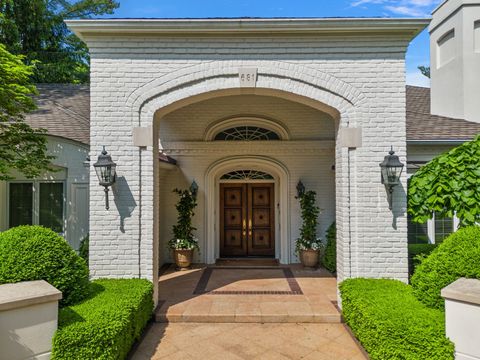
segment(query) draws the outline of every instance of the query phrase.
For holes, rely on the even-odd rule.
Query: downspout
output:
[[[348,177],[348,229],[349,239],[348,243],[349,265],[349,278],[353,277],[352,276],[352,248],[351,250],[352,245],[351,216],[351,177],[350,160],[350,156],[351,148],[349,147],[347,151],[348,151],[347,155]],[[348,128],[348,124],[347,122],[347,126]]]

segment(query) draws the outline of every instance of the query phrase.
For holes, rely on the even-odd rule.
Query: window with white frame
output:
[[[8,191],[9,228],[21,225],[40,225],[49,228],[58,233],[63,233],[64,215],[64,183],[56,181],[47,182],[33,181],[18,181],[13,182],[9,182]]]
[[[433,222],[433,234],[432,238],[434,239],[434,243],[441,243],[448,236],[455,231],[455,219],[451,217],[441,217],[436,213],[434,213]]]

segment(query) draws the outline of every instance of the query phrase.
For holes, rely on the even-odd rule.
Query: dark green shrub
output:
[[[93,281],[91,285],[92,291],[90,298],[79,304],[61,309],[59,313],[59,328],[55,334],[53,342],[52,359],[82,360],[87,359],[125,359],[134,342],[140,338],[142,331],[152,315],[153,307],[153,286],[149,281],[140,279],[104,279]]]
[[[439,360],[454,359],[454,346],[445,336],[444,314],[439,310],[427,308],[413,296],[411,287],[397,280],[375,279],[349,279],[340,284],[344,319],[370,356],[371,360],[398,359],[419,360],[432,359]]]
[[[447,238],[427,257],[418,265],[411,279],[411,283],[416,297],[426,305],[434,308],[443,309],[444,301],[440,295],[441,289],[462,277],[480,279],[480,227],[476,226],[461,229]]]
[[[429,244],[408,244],[408,255],[409,271],[409,275],[412,276],[414,272],[416,267],[420,264],[421,260],[430,254],[437,246],[437,244]]]
[[[0,233],[0,283],[13,283],[23,281],[39,280],[43,279],[62,292],[64,298],[60,301],[61,306],[72,304],[82,300],[86,296],[89,282],[88,277],[88,269],[83,259],[79,257],[66,241],[60,236],[51,230],[40,226],[20,226]]]
[[[86,237],[81,240],[79,250],[79,256],[84,259],[88,267],[89,259],[89,236],[87,235]]]
[[[326,235],[327,241],[325,249],[325,253],[323,259],[323,266],[332,273],[336,272],[336,225],[334,221],[329,227]]]

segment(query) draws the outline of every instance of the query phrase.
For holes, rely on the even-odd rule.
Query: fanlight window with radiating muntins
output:
[[[261,171],[253,170],[236,170],[223,175],[220,180],[272,180],[275,178],[269,174]]]
[[[279,135],[275,132],[271,130],[255,126],[239,126],[227,129],[220,132],[215,136],[214,140],[237,141],[279,140],[280,140]]]

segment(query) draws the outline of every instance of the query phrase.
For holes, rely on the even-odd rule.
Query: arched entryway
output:
[[[141,171],[140,178],[147,180],[140,183],[141,201],[138,208],[142,214],[140,221],[140,240],[140,274],[152,272],[154,283],[157,276],[154,270],[159,261],[160,244],[159,205],[159,168],[155,160],[159,151],[163,149],[163,143],[159,139],[159,126],[163,118],[174,112],[193,104],[222,97],[250,95],[271,97],[287,100],[316,110],[329,116],[334,120],[336,132],[339,128],[355,126],[368,110],[368,104],[362,94],[352,86],[330,75],[297,65],[287,65],[277,62],[266,62],[259,68],[256,88],[238,88],[238,67],[245,66],[243,62],[229,62],[214,69],[203,69],[204,65],[190,68],[186,71],[178,74],[172,73],[161,80],[155,80],[134,92],[128,98],[127,103],[132,109],[132,126],[148,127],[152,125],[152,146],[140,149],[138,166]],[[337,186],[331,193],[336,199],[335,203],[338,233],[338,277],[343,278],[345,273],[351,274],[352,259],[352,249],[350,244],[356,241],[355,220],[351,221],[352,207],[349,196],[349,189],[351,180],[348,167],[356,167],[355,153],[349,150],[333,139],[313,146],[309,144],[301,144],[293,153],[299,155],[327,151],[331,152],[333,161],[329,160],[328,168],[321,171],[327,175],[335,163],[334,179]],[[296,234],[281,231],[280,262],[290,262],[295,249],[291,244]],[[215,257],[215,247],[210,244],[211,239],[206,236],[206,262],[213,262]],[[296,179],[290,179],[285,190],[280,193],[287,197],[294,196]],[[218,152],[218,148],[205,144],[195,150],[188,146],[181,151],[204,152],[211,149]],[[291,145],[297,145],[292,141],[287,141],[275,151],[291,154]],[[238,156],[251,156],[258,153],[245,146],[238,148]],[[204,186],[206,198],[212,196],[212,184],[205,181]],[[205,232],[213,233],[216,225],[208,222]],[[280,226],[289,227],[289,221],[286,217]],[[288,208],[281,212],[281,218],[290,210]],[[282,239],[292,236],[290,243]],[[153,184],[147,179],[153,174]],[[195,180],[186,176],[185,181]],[[260,155],[270,157],[268,152]],[[153,250],[153,256],[149,249]]]
[[[288,171],[284,165],[268,157],[254,156],[238,156],[223,159],[212,165],[207,171],[205,179],[206,206],[205,210],[206,232],[205,236],[206,240],[207,263],[214,263],[217,258],[224,256],[271,256],[286,264],[290,262],[288,246],[289,221],[288,188],[289,176]],[[258,196],[263,198],[256,201],[264,205],[258,205],[258,216],[267,209],[269,210],[269,221],[268,226],[258,226],[258,237],[262,236],[260,231],[266,231],[270,225],[269,235],[264,234],[264,239],[257,238],[259,247],[262,247],[261,243],[267,241],[266,237],[270,236],[267,242],[274,241],[267,247],[274,252],[254,251],[255,222],[250,213],[255,211],[255,192],[255,188]],[[241,211],[240,215],[230,214],[236,217],[233,222],[238,221],[240,216],[239,233],[234,226],[230,228],[223,223],[225,200],[222,201],[222,195],[228,194],[232,196],[243,196],[242,202],[238,204],[237,199],[226,205],[237,213]],[[246,169],[248,163],[248,170],[270,175],[271,179],[226,179],[225,175],[234,172],[242,171]],[[222,249],[222,236],[224,246],[227,233],[235,237],[234,242],[241,241],[241,249],[236,253],[228,249]],[[267,200],[268,196],[268,204],[262,202]],[[262,222],[266,219],[257,219]]]

